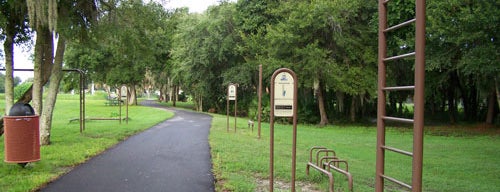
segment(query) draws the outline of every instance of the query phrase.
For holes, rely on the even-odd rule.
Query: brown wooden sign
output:
[[[274,99],[274,106],[273,104],[274,112],[274,116],[279,117],[293,117],[294,113],[293,112],[295,108],[294,103],[295,96],[294,89],[295,89],[294,78],[290,72],[284,71],[277,74],[274,78],[274,95],[273,93]]]
[[[271,79],[271,100],[270,123],[270,164],[269,191],[273,192],[274,168],[274,117],[293,117],[292,162],[291,192],[295,192],[296,155],[296,147],[297,125],[297,79],[295,73],[291,70],[286,68],[282,68],[275,71]]]
[[[229,131],[229,104],[231,100],[234,101],[234,114],[235,122],[234,129],[236,133],[237,121],[237,88],[238,84],[235,84],[231,83],[228,85],[227,96],[227,107],[226,105],[227,113],[227,131]]]
[[[230,84],[228,87],[228,99],[231,100],[236,100],[237,91],[236,86],[235,84]]]

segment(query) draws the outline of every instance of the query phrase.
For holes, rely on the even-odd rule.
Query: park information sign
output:
[[[292,168],[291,187],[291,191],[295,192],[296,152],[297,123],[297,81],[296,74],[292,70],[285,68],[281,68],[274,72],[271,78],[271,94],[270,129],[270,152],[269,185],[269,191],[273,192],[274,180],[274,121],[275,117],[292,117],[293,119],[292,153]]]
[[[274,79],[274,115],[278,117],[293,117],[294,101],[294,79],[289,72],[280,72]]]
[[[228,93],[227,102],[227,107],[226,105],[227,111],[227,131],[229,131],[229,105],[230,101],[234,101],[234,112],[235,124],[234,129],[236,133],[237,119],[237,88],[238,84],[234,84],[232,83],[228,85],[227,95]]]
[[[236,85],[234,84],[230,84],[228,88],[228,96],[229,100],[236,100]]]

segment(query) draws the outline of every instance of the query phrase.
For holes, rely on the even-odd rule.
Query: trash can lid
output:
[[[32,106],[27,103],[19,102],[17,103],[15,103],[11,108],[9,112],[9,116],[30,116],[35,115],[34,108],[33,110]]]

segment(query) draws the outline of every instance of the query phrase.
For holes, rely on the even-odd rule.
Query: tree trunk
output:
[[[169,77],[167,80],[166,92],[168,96],[168,99],[166,98],[167,101],[172,101],[172,81]]]
[[[468,81],[470,82],[461,83],[459,79],[458,74],[454,73],[456,75],[453,75],[457,84],[457,86],[459,89],[463,104],[464,109],[465,119],[470,121],[473,120],[477,120],[477,116],[478,112],[477,111],[478,106],[477,101],[477,89],[475,85],[474,84],[474,79],[472,79],[472,76],[464,77],[463,76],[464,81]],[[465,86],[468,85],[470,86]]]
[[[164,93],[163,89],[164,85],[160,85],[159,92],[159,99],[158,99],[160,103],[163,102],[164,98],[163,93],[164,95]]]
[[[168,102],[169,100],[168,85],[165,85],[163,88],[163,96],[162,94],[164,101],[164,102]]]
[[[499,87],[500,85],[498,77],[495,77],[494,79],[495,81],[495,85],[496,95],[498,107],[500,108],[500,91]]]
[[[403,108],[404,110],[403,102],[404,101],[400,100],[398,101],[398,105],[399,105],[397,114],[401,116],[402,116],[404,112]]]
[[[32,96],[32,104],[36,114],[37,113],[40,114],[42,110],[42,106],[43,100],[42,100],[44,81],[44,76],[47,75],[47,80],[50,76],[50,72],[52,67],[53,59],[53,38],[52,34],[47,27],[40,27],[35,31],[37,31],[37,35],[35,49],[34,79],[33,85]],[[46,74],[44,74],[45,71],[50,71]]]
[[[430,93],[430,96],[428,101],[431,101],[429,102],[430,104],[429,103],[430,108],[431,116],[434,116],[436,114],[437,106],[438,105],[436,101],[434,100],[436,100],[436,96],[435,93]]]
[[[14,54],[13,45],[13,36],[9,35],[7,35],[7,36],[4,43],[5,61],[5,67],[6,71],[5,78],[5,86],[4,84],[5,90],[5,115],[9,115],[9,111],[13,104],[14,97],[13,74],[13,65],[14,65],[13,61]],[[3,124],[3,118],[1,118],[0,135],[0,136],[3,135],[4,131]]]
[[[397,114],[397,97],[396,92],[390,92],[389,94],[388,92],[389,102],[390,103],[389,108],[390,108],[389,113],[393,114],[391,115]]]
[[[164,88],[168,85],[164,84],[161,84],[159,90],[160,94],[159,92],[159,98],[160,102],[167,102],[166,93],[166,88]]]
[[[194,103],[194,108],[197,112],[198,111],[200,103],[199,104],[200,100],[199,102],[199,97],[197,93],[194,93],[193,101]]]
[[[488,102],[488,109],[487,113],[486,122],[488,124],[493,124],[494,115],[495,107],[495,90],[493,90],[490,95],[489,93]]]
[[[201,111],[199,112],[203,111],[203,98],[200,94],[198,104],[198,111]]]
[[[343,114],[344,110],[344,93],[339,91],[337,91],[336,94],[337,100],[337,104],[338,112],[341,114]]]
[[[179,86],[175,85],[173,87],[172,93],[172,97],[173,107],[177,107],[176,106],[178,91],[178,87]]]
[[[179,101],[179,97],[180,85],[176,85],[175,88],[176,88],[175,91],[175,101]]]
[[[16,101],[16,103],[19,102],[28,103],[32,101],[33,95],[32,96],[33,90],[33,84],[29,89],[24,92],[22,96]],[[51,66],[50,64],[42,67],[42,72],[43,76],[42,83],[44,86],[49,80],[49,79],[51,72]],[[4,122],[3,121],[1,118],[0,121]]]
[[[50,145],[50,136],[52,120],[54,110],[59,88],[60,82],[63,76],[62,68],[63,58],[64,53],[66,44],[65,39],[61,36],[59,36],[58,42],[55,59],[52,68],[48,92],[46,99],[44,103],[43,109],[40,120],[40,145]]]
[[[129,95],[129,102],[128,100],[129,105],[137,105],[137,96],[136,91],[135,84],[133,84],[129,87],[128,91],[129,90],[127,94]]]
[[[320,80],[319,79],[319,83],[317,91],[318,106],[320,114],[321,119],[319,124],[320,126],[324,126],[328,124],[329,123],[325,107],[324,96],[323,89],[324,91],[324,86],[322,81]]]
[[[366,109],[365,104],[364,102],[365,98],[366,95],[364,93],[360,95],[360,105],[359,107],[361,111],[361,118],[365,117],[366,113]]]
[[[41,114],[42,104],[42,86],[43,86],[41,81],[43,60],[43,51],[44,46],[41,44],[43,44],[45,39],[43,33],[44,32],[38,32],[36,40],[34,55],[35,55],[34,68],[34,81],[32,85],[32,104],[36,114]],[[37,30],[40,31],[42,30]]]
[[[356,97],[354,96],[353,95],[351,101],[350,114],[350,118],[351,122],[355,122],[356,120]]]
[[[440,112],[443,112],[444,115],[444,112],[447,112],[448,102],[448,92],[449,86],[445,88],[443,88],[442,92],[442,94],[443,92],[442,97],[440,105]]]
[[[33,101],[32,105],[35,109],[35,113],[40,113],[42,106],[42,88],[47,82],[49,78],[50,74],[50,70],[53,59],[52,48],[52,35],[49,31],[47,27],[43,27],[42,25],[38,25],[34,24],[33,26],[36,26],[37,38],[35,46],[35,54],[34,77],[34,82],[32,86],[23,94],[17,102],[30,103],[28,102]],[[3,118],[0,118],[0,136],[3,135]],[[8,54],[6,57],[13,56]],[[37,99],[33,100],[34,96]],[[13,60],[10,62],[12,65]],[[8,103],[11,101],[5,101]],[[6,61],[7,65],[9,62]],[[7,110],[11,109],[9,107]],[[12,37],[15,35],[11,35]]]
[[[10,109],[14,103],[14,87],[13,78],[14,56],[14,37],[9,34],[8,33],[4,43],[5,61],[5,86],[4,84],[5,90],[5,114],[8,115]],[[2,132],[3,134],[3,130],[4,129],[0,130],[0,136]]]
[[[33,95],[33,85],[34,87],[33,83],[28,90],[26,90],[23,94],[16,102],[29,103],[32,101]],[[48,82],[51,72],[51,63],[45,65],[41,67],[42,73],[42,86],[46,84]],[[3,130],[4,130],[3,126],[4,126],[3,118],[0,118],[0,136],[3,135]],[[45,62],[49,63],[47,62],[52,62],[52,59],[46,59],[49,60]]]
[[[203,105],[202,101],[203,103],[202,96],[199,94],[195,93],[194,96],[193,100],[194,104],[194,110],[198,111],[202,111],[203,110],[203,106],[201,105]]]
[[[454,86],[455,86],[453,81],[452,80],[448,88],[447,98],[448,104],[448,110],[450,121],[451,125],[452,124],[456,123],[456,115],[457,109],[455,99],[455,93]]]
[[[103,87],[107,94],[107,96],[110,96],[111,94],[111,87],[109,85],[105,84],[104,83]]]

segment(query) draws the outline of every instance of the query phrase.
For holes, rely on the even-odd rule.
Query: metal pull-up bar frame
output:
[[[390,181],[416,192],[422,191],[422,172],[423,150],[424,107],[425,58],[425,0],[415,0],[415,18],[390,27],[387,26],[387,6],[391,0],[379,0],[379,11],[378,54],[378,85],[377,128],[376,181],[375,190],[378,192],[384,191],[384,180]],[[397,87],[386,87],[386,63],[395,60],[402,59],[415,56],[415,70],[414,85]],[[414,119],[407,119],[396,117],[390,117],[386,116],[386,91],[414,91]],[[410,53],[395,56],[387,57],[387,48],[386,35],[390,32],[415,23],[415,51]],[[385,141],[386,121],[392,121],[413,124],[413,151],[409,152],[392,147],[386,146]],[[411,185],[388,176],[384,174],[385,164],[385,150],[412,157],[412,181]]]
[[[80,77],[79,82],[80,108],[80,114],[79,118],[80,128],[80,133],[82,133],[85,129],[85,74],[82,70],[78,69],[62,69],[62,71],[67,72],[78,72]],[[31,69],[13,69],[13,71],[21,71],[32,72],[35,70]],[[1,71],[5,71],[5,68],[1,69],[0,70]]]

